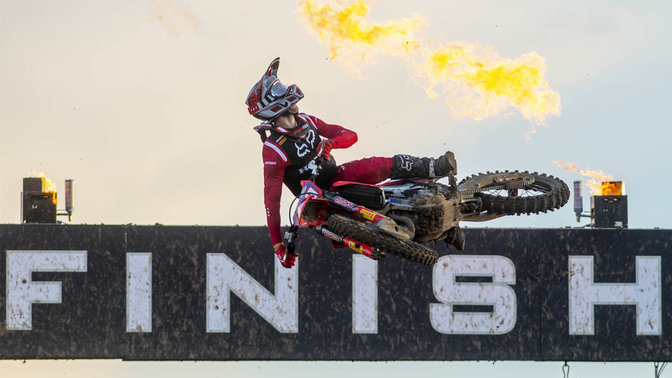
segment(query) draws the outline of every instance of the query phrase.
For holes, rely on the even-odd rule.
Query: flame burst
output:
[[[418,44],[416,35],[425,23],[424,19],[417,14],[412,18],[399,21],[391,21],[381,24],[370,23],[366,18],[369,12],[369,7],[365,0],[359,0],[349,6],[343,1],[338,1],[334,4],[319,5],[310,0],[300,0],[299,5],[299,10],[308,28],[317,33],[321,42],[325,44],[331,55],[330,60],[339,59],[350,68],[352,73],[359,74],[361,65],[374,63],[376,55],[381,52],[391,55],[396,55],[416,49]]]
[[[592,195],[607,195],[616,189],[614,184],[609,182],[614,180],[613,175],[605,173],[600,170],[593,170],[587,169],[585,170],[579,169],[575,163],[560,160],[552,163],[570,172],[576,172],[591,179],[586,182],[586,186],[590,189]]]
[[[33,170],[29,172],[30,177],[35,177],[42,178],[42,189],[44,193],[54,193],[52,199],[54,204],[58,203],[57,202],[56,192],[57,190],[56,184],[50,179],[46,175],[46,174],[42,172],[38,172],[37,170]]]
[[[442,92],[454,118],[469,117],[478,120],[507,112],[514,107],[527,119],[538,125],[545,125],[547,117],[560,114],[560,96],[550,88],[544,77],[546,70],[545,59],[534,52],[525,54],[514,60],[501,57],[491,46],[484,46],[477,42],[435,43],[424,38],[420,30],[426,24],[425,17],[418,15],[397,21],[375,23],[368,20],[370,1],[364,0],[334,0],[324,4],[317,0],[300,0],[298,6],[302,21],[310,31],[315,32],[330,53],[330,58],[344,63],[354,75],[360,75],[362,66],[373,63],[380,56],[399,58],[408,68],[423,87],[430,98],[435,98]],[[534,126],[530,134],[536,132]]]
[[[42,178],[43,186],[43,191],[47,193],[50,193],[58,191],[57,190],[56,184],[50,179],[48,178],[44,172],[38,172],[37,170],[33,170],[29,172],[30,177],[37,177]]]

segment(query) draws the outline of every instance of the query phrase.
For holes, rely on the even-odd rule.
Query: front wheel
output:
[[[463,180],[458,187],[463,189],[465,194],[480,198],[482,203],[481,210],[494,214],[511,215],[532,214],[551,211],[561,208],[568,201],[570,194],[568,186],[561,180],[555,177],[544,174],[513,171],[515,172],[497,172],[474,175]]]
[[[363,223],[339,214],[333,214],[328,219],[328,228],[334,232],[342,235],[346,235],[367,244],[380,249],[385,252],[391,253],[410,260],[431,266],[435,264],[438,259],[438,254],[437,252],[422,245],[408,240],[401,240],[382,232],[378,231],[374,226],[369,223]]]

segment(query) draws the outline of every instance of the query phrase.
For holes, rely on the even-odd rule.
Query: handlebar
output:
[[[295,253],[295,241],[297,237],[298,226],[292,225],[289,230],[285,233],[284,238],[284,242],[286,249],[287,253]]]

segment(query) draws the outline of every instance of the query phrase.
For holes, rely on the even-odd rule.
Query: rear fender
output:
[[[384,187],[388,186],[401,185],[409,183],[421,184],[426,183],[434,181],[433,180],[421,178],[417,179],[390,179],[383,182],[379,184],[377,184],[377,186]]]

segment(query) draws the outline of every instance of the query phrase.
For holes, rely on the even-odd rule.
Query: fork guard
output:
[[[354,203],[345,198],[333,193],[328,192],[323,195],[329,202],[331,204],[351,212],[355,217],[370,223],[378,228],[382,232],[386,233],[402,240],[407,240],[415,236],[411,232],[403,227],[401,227],[391,218],[368,208]]]
[[[381,260],[385,255],[377,248],[372,247],[366,244],[346,236],[343,236],[333,232],[322,226],[314,228],[322,235],[333,241],[344,245],[356,252],[361,254],[374,260]]]

